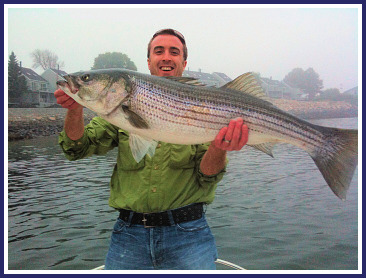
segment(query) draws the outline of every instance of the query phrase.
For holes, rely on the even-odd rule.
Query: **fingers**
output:
[[[61,105],[64,108],[70,109],[74,109],[81,106],[80,104],[79,104],[72,98],[63,91],[60,89],[59,89],[55,91],[54,94],[56,98],[57,103]]]
[[[231,120],[228,126],[221,129],[214,141],[216,147],[227,151],[240,150],[243,148],[248,141],[248,128],[243,122],[243,118],[236,118],[238,119]]]
[[[60,89],[57,89],[54,93],[55,97],[57,98],[63,95],[66,95],[65,92]]]

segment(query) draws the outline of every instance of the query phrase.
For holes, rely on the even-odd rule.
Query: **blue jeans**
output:
[[[146,228],[142,225],[132,224],[124,221],[118,218],[114,226],[109,250],[106,257],[105,270],[151,270],[156,269],[167,270],[212,270],[217,269],[214,262],[217,258],[217,251],[214,238],[204,216],[200,219],[176,224],[172,226],[163,226],[150,228]]]

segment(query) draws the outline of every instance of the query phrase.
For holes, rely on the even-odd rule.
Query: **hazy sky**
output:
[[[131,8],[125,5],[96,7],[91,5],[47,6],[14,6],[4,6],[8,13],[8,46],[8,55],[13,51],[23,66],[31,68],[32,64],[30,53],[36,49],[48,49],[57,54],[60,60],[65,62],[64,70],[69,73],[90,69],[98,55],[107,52],[121,52],[127,54],[136,65],[139,72],[149,73],[146,61],[147,44],[153,33],[161,28],[174,28],[183,33],[187,41],[188,53],[188,68],[195,71],[200,70],[211,73],[215,71],[223,72],[233,79],[243,73],[250,71],[259,72],[261,76],[281,80],[293,69],[299,67],[305,70],[311,67],[320,75],[325,88],[338,88],[343,91],[358,85],[358,45],[359,41],[358,26],[359,16],[357,6],[306,6],[306,8],[269,6],[264,5],[252,7],[244,5],[236,6],[221,6],[195,5],[174,7],[170,6],[153,5]],[[40,68],[35,72],[42,73]]]

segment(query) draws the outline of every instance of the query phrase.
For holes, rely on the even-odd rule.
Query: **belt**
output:
[[[120,211],[119,218],[124,221],[133,224],[137,224],[144,225],[145,228],[159,226],[170,226],[176,223],[180,223],[200,219],[203,214],[203,203],[196,203],[187,206],[172,210],[162,212],[154,213],[139,213],[128,210],[122,209],[118,210]],[[171,219],[175,222],[171,223],[170,219]],[[132,218],[130,218],[132,212]],[[171,218],[169,215],[171,212]]]

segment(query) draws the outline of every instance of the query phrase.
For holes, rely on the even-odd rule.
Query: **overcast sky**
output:
[[[64,70],[69,73],[90,69],[98,55],[107,52],[121,52],[128,55],[140,72],[149,73],[146,61],[147,44],[153,33],[161,28],[173,28],[183,33],[187,41],[188,53],[188,68],[195,71],[200,70],[210,73],[217,71],[225,73],[232,78],[249,71],[259,72],[261,76],[281,80],[293,69],[299,67],[305,70],[311,67],[320,75],[325,88],[338,88],[343,91],[358,85],[358,24],[359,18],[357,6],[342,6],[338,8],[331,6],[307,6],[307,8],[296,8],[292,6],[287,8],[261,5],[262,8],[249,8],[245,5],[235,6],[188,6],[179,7],[154,5],[131,8],[127,6],[105,6],[96,8],[89,5],[69,5],[56,8],[33,6],[6,6],[8,15],[8,56],[13,51],[24,67],[33,67],[30,53],[36,49],[47,49],[57,54],[60,60],[65,63]],[[38,74],[44,72],[40,68],[35,70]]]

